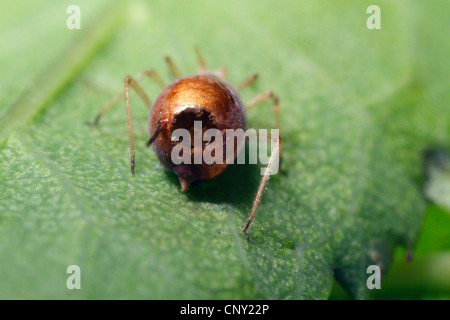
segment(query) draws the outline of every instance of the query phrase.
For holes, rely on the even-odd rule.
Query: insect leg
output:
[[[195,47],[196,55],[197,55],[198,65],[198,73],[201,74],[207,71],[208,70],[207,67],[206,63],[200,51],[197,47]]]
[[[129,140],[131,152],[131,171],[133,175],[135,171],[135,150],[133,132],[131,112],[130,104],[129,89],[130,87],[134,89],[149,108],[151,108],[151,102],[150,100],[142,88],[138,84],[130,75],[125,78],[125,100],[126,108],[128,123],[128,128]]]
[[[176,78],[178,78],[182,77],[182,75],[178,68],[175,64],[170,56],[166,56],[165,59],[173,76]]]
[[[270,137],[271,140],[276,139],[276,145],[273,151],[269,160],[269,163],[265,171],[263,176],[255,198],[253,204],[251,211],[246,224],[242,230],[248,241],[248,236],[247,231],[255,215],[263,193],[265,186],[270,175],[271,170],[277,156],[279,156],[279,165],[281,168],[282,156],[282,148],[281,137]],[[270,90],[268,90],[259,94],[253,98],[246,104],[246,109],[250,108],[270,99],[273,103],[277,129],[280,129],[280,121],[279,116],[280,110],[278,97]],[[242,82],[245,83],[246,81]]]
[[[280,141],[281,141],[280,137],[269,137],[276,142],[274,149],[273,149],[267,166],[265,170],[256,194],[255,198],[253,202],[252,208],[246,223],[242,231],[249,241],[249,237],[247,231],[256,214],[263,193],[267,182],[270,176],[270,173],[274,164],[277,162],[275,161],[279,155],[280,145]]]
[[[246,103],[246,109],[248,109],[265,101],[271,99],[273,102],[273,106],[275,115],[276,125],[277,129],[281,131],[280,126],[280,109],[279,98],[274,94],[272,90],[268,90],[259,94]],[[281,168],[282,158],[282,145],[280,140],[280,166]]]
[[[270,90],[269,90],[259,94],[247,102],[246,107],[248,109],[267,100],[271,99],[273,102],[273,106],[275,114],[277,128],[280,129],[280,125],[279,112],[280,114],[279,100],[277,96]]]
[[[166,122],[160,121],[162,122],[159,122],[158,126],[153,134],[149,139],[146,144],[147,148],[148,147],[155,141],[159,134],[165,126],[168,123]]]
[[[237,89],[240,90],[244,89],[246,87],[252,83],[257,79],[259,75],[256,72],[248,77],[243,81],[237,85],[236,86]]]
[[[93,127],[97,126],[102,116],[108,111],[124,96],[125,93],[126,92],[122,91],[111,100],[99,111],[94,120],[92,124]],[[159,75],[152,69],[148,70],[146,70],[140,73],[136,79],[137,83],[141,80],[146,76],[150,76],[154,80],[163,88],[165,87],[165,84]]]

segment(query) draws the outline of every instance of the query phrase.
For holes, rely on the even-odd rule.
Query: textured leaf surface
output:
[[[442,41],[448,36],[447,3],[422,4],[409,1],[378,1],[382,11],[382,30],[367,30],[366,25],[368,1],[267,1],[263,3],[231,1],[222,4],[205,1],[133,1],[123,11],[125,22],[110,42],[96,53],[81,74],[73,74],[70,83],[29,122],[19,122],[0,152],[0,298],[280,298],[285,299],[328,298],[335,277],[356,297],[365,298],[366,266],[377,262],[387,268],[395,245],[414,246],[424,213],[424,202],[421,192],[421,152],[431,145],[449,146],[449,46]],[[234,165],[218,178],[181,193],[176,177],[162,168],[152,151],[145,148],[147,112],[136,95],[132,95],[137,151],[137,171],[134,177],[129,174],[127,133],[124,108],[121,103],[105,117],[98,130],[85,125],[105,102],[122,89],[124,76],[154,67],[169,79],[162,57],[169,53],[187,74],[195,71],[194,45],[199,46],[212,69],[228,64],[230,81],[237,82],[256,70],[262,75],[258,83],[242,93],[244,101],[269,87],[279,95],[282,103],[283,166],[286,172],[271,178],[256,219],[250,230],[251,241],[247,243],[240,231],[250,209],[259,178],[259,167]],[[0,64],[3,76],[0,81],[0,114],[8,121],[8,110],[51,59],[77,46],[76,33],[89,32],[89,24],[114,8],[114,2],[78,2],[82,11],[82,31],[70,31],[65,27],[66,5],[43,1],[29,2],[2,3],[0,35],[9,46],[0,52]],[[269,128],[274,126],[270,104],[248,110],[250,127]],[[82,290],[67,291],[65,270],[74,263],[82,269]],[[153,99],[159,93],[158,87],[147,80],[142,82]],[[37,86],[47,79],[40,77]]]

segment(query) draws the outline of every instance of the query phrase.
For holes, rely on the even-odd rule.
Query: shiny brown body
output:
[[[225,129],[247,129],[246,111],[237,91],[227,82],[212,74],[183,77],[175,81],[165,88],[155,101],[150,112],[149,123],[149,136],[153,137],[158,129],[157,138],[153,142],[153,148],[160,161],[180,178],[181,183],[183,179],[187,186],[194,182],[212,179],[224,171],[227,166],[226,162],[210,164],[185,164],[175,165],[171,160],[172,149],[179,142],[172,140],[172,134],[175,129],[183,128],[192,132],[195,120],[202,121],[202,131],[213,128],[217,129],[225,133]],[[198,150],[194,152],[202,152]]]

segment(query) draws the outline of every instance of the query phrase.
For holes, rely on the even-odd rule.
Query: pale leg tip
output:
[[[244,228],[242,231],[245,236],[247,241],[249,241],[249,237],[247,232]]]

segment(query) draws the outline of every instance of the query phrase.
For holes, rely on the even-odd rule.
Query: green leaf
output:
[[[368,1],[266,1],[262,3],[235,1],[213,4],[207,1],[134,1],[121,8],[116,1],[76,1],[82,12],[82,30],[66,29],[66,5],[47,1],[5,3],[0,11],[0,34],[3,42],[12,44],[0,53],[0,65],[4,76],[0,81],[0,138],[5,139],[0,155],[0,298],[87,298],[220,299],[226,298],[325,299],[330,295],[334,275],[355,298],[368,298],[366,266],[377,263],[387,270],[396,246],[414,247],[426,206],[422,194],[422,151],[433,145],[449,146],[449,51],[450,47],[443,40],[448,35],[447,2],[378,1],[382,14],[382,30],[368,30],[366,25]],[[129,148],[124,107],[121,102],[105,116],[97,130],[85,125],[108,100],[122,90],[124,77],[153,67],[169,80],[162,57],[169,53],[185,73],[196,72],[194,46],[198,46],[212,69],[228,64],[230,82],[237,83],[255,70],[262,76],[256,85],[242,92],[244,102],[269,87],[281,98],[284,173],[271,177],[247,242],[240,231],[249,212],[260,177],[258,166],[233,165],[217,178],[181,193],[176,177],[162,168],[152,150],[145,149],[147,112],[135,93],[131,95],[137,148],[136,177],[129,173]],[[248,111],[249,127],[273,128],[273,111],[268,103]],[[81,290],[66,289],[66,267],[79,264],[82,274]],[[153,100],[159,94],[158,86],[144,79],[143,85]]]

